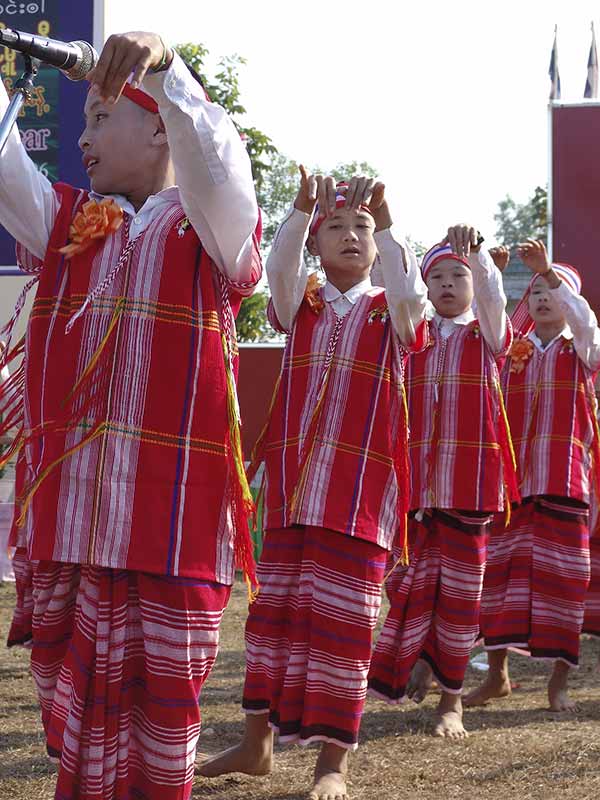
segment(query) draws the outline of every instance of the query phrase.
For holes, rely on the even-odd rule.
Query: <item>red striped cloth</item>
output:
[[[257,601],[251,606],[246,628],[246,677],[242,707],[249,713],[269,713],[270,724],[279,734],[280,741],[307,744],[314,741],[333,742],[349,750],[357,747],[359,727],[365,700],[373,632],[379,612],[387,551],[375,544],[323,528],[299,527],[270,530],[267,534],[258,571],[261,588]]]
[[[591,576],[587,594],[585,600],[585,610],[583,628],[584,633],[600,638],[600,535],[597,531],[590,539],[590,554]]]
[[[480,623],[486,649],[496,649],[509,646],[528,653],[535,658],[560,659],[572,666],[577,666],[579,655],[579,639],[583,623],[584,605],[590,574],[588,510],[582,503],[563,497],[527,498],[513,513],[511,525],[506,529],[501,521],[494,525],[489,545]]]
[[[34,565],[29,561],[25,548],[19,547],[15,551],[12,561],[15,578],[16,601],[7,641],[7,647],[19,645],[30,647],[32,635],[33,589],[32,581]]]
[[[163,800],[184,800],[191,795],[196,745],[200,730],[199,694],[217,654],[219,624],[231,589],[227,586],[197,580],[42,561],[33,574],[33,641],[31,667],[38,691],[49,754],[60,761],[55,800],[124,800],[159,797]]]
[[[448,692],[460,694],[471,650],[479,632],[479,612],[485,562],[490,516],[464,512],[444,512],[434,509],[432,515],[426,515],[419,527],[408,572],[392,598],[390,609],[376,646],[369,675],[369,688],[372,694],[393,703],[402,702],[406,697],[406,689],[412,669],[420,657],[429,663],[441,687]]]

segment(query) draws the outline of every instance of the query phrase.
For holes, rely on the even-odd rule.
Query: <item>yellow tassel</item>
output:
[[[230,437],[235,467],[241,489],[244,506],[249,515],[254,512],[254,502],[246,475],[244,464],[240,429],[237,412],[235,385],[229,359],[226,338],[222,333],[222,341],[227,383],[227,401]]]
[[[248,598],[248,602],[250,605],[255,602],[260,592],[260,587],[253,588],[252,583],[249,576],[246,573],[244,576],[247,588]]]
[[[497,395],[499,399],[499,405],[507,434],[508,445],[511,456],[513,469],[516,471],[517,467],[516,455],[514,449],[510,432],[510,427],[502,392],[500,385],[497,383]]]
[[[504,484],[505,511],[505,527],[509,527],[511,520],[511,516],[512,512],[510,499],[508,495],[508,492],[506,484]]]
[[[79,388],[93,370],[109,340],[119,320],[119,318],[124,307],[124,298],[119,298],[114,311],[107,331],[99,345],[76,384],[63,401],[63,405],[66,405],[76,393]]]
[[[104,422],[76,445],[71,448],[53,462],[47,467],[43,471],[34,482],[23,499],[19,498],[19,503],[21,507],[21,512],[16,522],[17,527],[23,527],[27,512],[33,498],[40,486],[56,466],[60,465],[63,461],[82,448],[106,432],[108,425]]]

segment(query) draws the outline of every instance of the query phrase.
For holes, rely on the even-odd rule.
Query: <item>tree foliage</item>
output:
[[[509,195],[499,203],[497,212],[494,216],[497,226],[496,236],[501,244],[511,248],[528,238],[540,239],[547,243],[547,189],[538,186],[529,200],[525,203],[519,204]]]

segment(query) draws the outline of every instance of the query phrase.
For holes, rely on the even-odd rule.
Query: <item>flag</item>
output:
[[[584,95],[585,98],[594,99],[598,99],[598,80],[599,76],[598,67],[598,61],[595,34],[594,26],[592,22],[592,41],[588,58],[587,77]]]
[[[557,100],[561,98],[561,87],[558,63],[557,34],[557,28],[555,28],[555,35],[551,58],[549,69],[549,74],[551,82],[550,100]]]

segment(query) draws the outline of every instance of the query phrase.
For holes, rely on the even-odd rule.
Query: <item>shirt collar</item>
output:
[[[442,317],[435,311],[434,318],[439,328],[440,326],[447,327],[449,323],[453,323],[455,325],[459,325],[463,326],[469,324],[475,320],[475,315],[472,308],[470,308],[461,314],[451,318]]]
[[[356,284],[344,293],[340,292],[340,290],[327,280],[324,286],[323,296],[326,302],[333,302],[342,296],[353,305],[367,292],[372,288],[372,283],[369,276],[362,281]]]
[[[528,337],[539,350],[544,351],[561,337],[568,340],[572,340],[574,337],[571,329],[567,324],[564,329],[545,345],[542,342],[535,332],[535,330],[529,331]]]
[[[177,186],[171,186],[155,194],[148,197],[137,213],[129,200],[124,196],[116,194],[102,195],[94,192],[90,192],[90,198],[97,201],[107,198],[111,198],[120,206],[123,211],[131,216],[142,214],[165,202],[170,202],[177,201],[179,197],[179,191]]]

